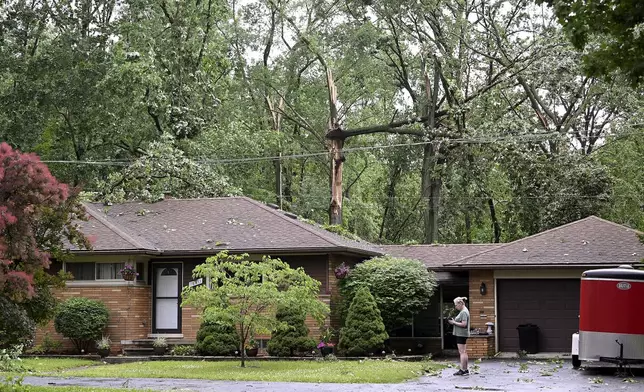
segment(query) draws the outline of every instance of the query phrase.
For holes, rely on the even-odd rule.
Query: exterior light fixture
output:
[[[487,293],[487,287],[485,283],[486,282],[481,282],[480,289],[480,294],[482,295],[486,295]]]

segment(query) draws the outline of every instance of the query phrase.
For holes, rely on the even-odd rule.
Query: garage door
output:
[[[497,292],[499,348],[503,352],[518,352],[519,344],[517,325],[530,323],[538,325],[540,330],[539,348],[541,352],[570,352],[571,346],[571,335],[578,330],[578,320],[580,292],[580,279],[510,279],[497,281]]]

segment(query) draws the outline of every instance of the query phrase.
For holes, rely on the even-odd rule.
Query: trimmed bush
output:
[[[64,302],[60,305],[54,321],[55,330],[71,340],[79,353],[88,353],[90,349],[94,348],[94,342],[100,338],[108,324],[109,314],[107,307],[103,302],[82,297],[74,297]]]
[[[387,331],[391,331],[404,326],[410,325],[413,316],[426,309],[437,286],[435,274],[427,269],[423,263],[416,260],[386,256],[374,258],[359,264],[348,274],[347,278],[340,281],[340,285],[342,297],[341,316],[345,322],[349,305],[360,287],[367,286],[373,296],[380,311]]]
[[[374,298],[367,287],[364,286],[358,289],[351,303],[346,320],[345,325],[341,330],[340,336],[339,347],[347,356],[364,356],[372,354],[383,349],[385,341],[388,337],[381,315]]]
[[[298,309],[291,307],[280,307],[276,313],[276,319],[282,323],[277,329],[273,331],[267,349],[270,356],[287,357],[297,356],[299,352],[310,352],[315,350],[316,346],[316,341],[312,338],[308,336],[309,330],[305,323],[306,315]]]
[[[197,341],[194,348],[200,355],[213,356],[229,356],[234,355],[236,351],[239,352],[239,340],[234,325],[231,323],[219,320],[217,321],[204,321],[201,325],[196,337]]]
[[[15,345],[24,345],[29,346],[33,339],[35,332],[35,323],[28,315],[24,308],[5,297],[0,295],[0,349],[4,348],[8,348]]]

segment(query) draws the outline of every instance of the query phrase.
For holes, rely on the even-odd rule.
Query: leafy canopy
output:
[[[302,268],[292,269],[286,262],[266,256],[260,261],[253,261],[248,254],[234,255],[224,251],[207,259],[205,263],[194,268],[193,277],[211,281],[210,287],[202,286],[183,289],[183,304],[203,308],[205,319],[219,319],[230,320],[236,326],[236,330],[241,347],[245,347],[248,340],[255,333],[269,333],[283,324],[275,316],[277,309],[285,306],[296,309],[303,313],[311,316],[321,324],[329,310],[327,305],[318,300],[321,284],[306,274]],[[242,349],[241,366],[245,367],[245,355]]]
[[[545,2],[553,7],[555,14],[574,45],[579,49],[587,49],[584,58],[584,62],[592,75],[606,75],[616,70],[623,72],[633,84],[640,84],[644,79],[644,11],[644,7],[641,1],[607,0],[538,0],[539,4]]]
[[[426,308],[437,285],[435,274],[427,270],[423,263],[416,260],[386,256],[371,259],[358,265],[350,273],[346,279],[341,281],[341,288],[344,300],[350,302],[361,287],[366,286],[372,294],[381,313],[385,325],[388,331],[409,324],[413,315],[417,314]]]

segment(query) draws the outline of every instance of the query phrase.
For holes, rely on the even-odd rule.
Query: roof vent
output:
[[[267,206],[271,208],[276,210],[279,209],[279,206],[275,204],[271,203],[266,203]]]
[[[630,270],[634,269],[633,266],[629,265],[621,265],[617,268],[626,269],[632,269]]]
[[[298,215],[293,213],[288,212],[284,212],[284,215],[293,219],[298,219]]]

